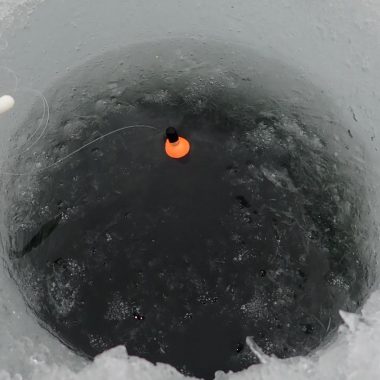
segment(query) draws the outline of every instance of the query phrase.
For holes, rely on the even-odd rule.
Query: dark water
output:
[[[76,351],[90,357],[119,344],[125,344],[129,354],[171,364],[184,373],[211,379],[216,370],[240,370],[259,361],[244,343],[249,335],[267,353],[282,357],[308,354],[340,325],[338,310],[356,311],[366,293],[366,261],[358,254],[357,223],[362,205],[357,200],[360,189],[327,146],[327,141],[293,112],[286,116],[269,102],[255,103],[240,91],[240,83],[245,86],[249,78],[236,79],[238,86],[231,92],[214,80],[204,86],[204,76],[194,76],[190,81],[169,80],[164,76],[129,83],[111,82],[98,93],[93,93],[80,83],[66,93],[68,101],[34,150],[14,163],[14,171],[37,170],[33,165],[38,162],[47,167],[76,149],[104,134],[127,125],[148,125],[156,129],[138,128],[125,130],[100,140],[61,163],[32,176],[13,177],[10,181],[12,208],[8,210],[10,242],[9,253],[26,301],[45,326]],[[172,160],[164,155],[164,130],[171,125],[191,142],[191,155],[182,160]],[[50,94],[48,100],[52,109],[58,110],[66,94],[61,90]]]

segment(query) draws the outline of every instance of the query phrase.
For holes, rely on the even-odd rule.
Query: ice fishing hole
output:
[[[136,46],[108,54],[77,68],[45,92],[52,116],[44,136],[28,151],[17,156],[18,140],[33,133],[28,128],[36,114],[33,110],[12,138],[15,157],[8,165],[7,172],[31,174],[6,177],[8,191],[8,249],[12,272],[28,304],[42,325],[78,353],[90,358],[115,345],[126,345],[129,354],[172,365],[184,373],[210,379],[216,370],[240,370],[259,361],[244,342],[250,335],[264,352],[281,358],[308,354],[332,337],[340,323],[339,310],[355,311],[362,305],[371,285],[370,261],[363,244],[368,212],[364,186],[357,165],[347,160],[354,139],[311,83],[300,82],[297,74],[277,63],[219,44],[174,40]],[[169,126],[174,127],[192,143],[191,154],[184,160],[172,160],[164,154],[164,131]],[[152,126],[128,129],[110,133],[126,126]],[[306,95],[295,100],[297,91]],[[59,160],[78,150],[65,161]]]

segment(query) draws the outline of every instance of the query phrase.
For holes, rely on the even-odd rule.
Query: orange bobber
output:
[[[175,128],[169,127],[166,131],[166,135],[165,150],[167,155],[172,158],[177,159],[185,157],[189,153],[190,149],[190,145],[189,141],[184,138],[179,136]]]

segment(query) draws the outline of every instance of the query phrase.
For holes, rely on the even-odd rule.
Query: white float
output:
[[[4,95],[0,97],[0,114],[7,112],[13,108],[15,104],[15,101],[13,97],[9,95]]]

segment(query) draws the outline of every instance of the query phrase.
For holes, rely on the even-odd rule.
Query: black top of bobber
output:
[[[166,129],[166,136],[170,143],[174,143],[178,141],[179,139],[178,133],[177,132],[175,128],[171,127],[170,127]]]

